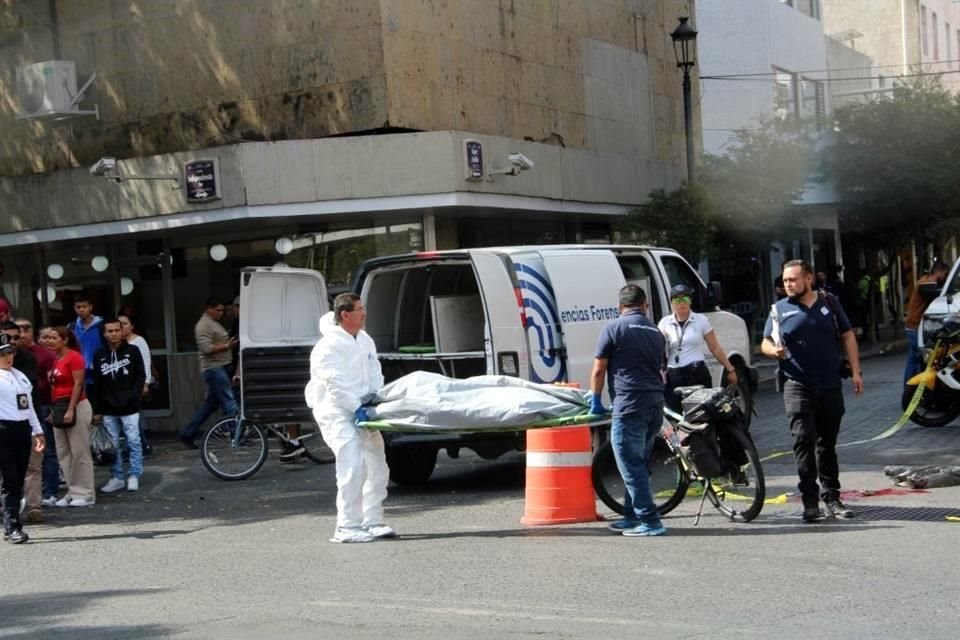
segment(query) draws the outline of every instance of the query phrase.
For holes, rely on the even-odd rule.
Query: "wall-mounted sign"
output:
[[[465,177],[466,181],[477,182],[485,180],[482,144],[480,141],[473,139],[465,139],[463,143],[464,144],[465,164],[466,172]]]
[[[188,203],[202,203],[221,199],[219,168],[217,159],[198,159],[184,164],[184,182],[186,193],[186,199]]]

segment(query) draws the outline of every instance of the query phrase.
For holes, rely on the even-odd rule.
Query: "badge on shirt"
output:
[[[822,307],[821,310],[822,315],[826,316],[829,315],[829,309],[826,307]]]
[[[27,394],[17,394],[16,396],[18,408],[21,410],[25,410],[29,409],[29,399]]]

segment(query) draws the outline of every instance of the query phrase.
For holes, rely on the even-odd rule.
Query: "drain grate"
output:
[[[927,507],[921,506],[913,507],[891,506],[871,506],[856,504],[848,502],[847,506],[856,514],[853,520],[836,520],[827,517],[823,522],[848,522],[852,524],[859,522],[882,521],[942,522],[947,522],[947,516],[960,517],[960,508]],[[764,517],[774,519],[799,519],[802,511],[792,511],[770,513],[764,512]]]
[[[885,520],[931,522],[946,522],[946,516],[960,516],[960,508],[922,507],[869,506],[852,507],[858,519],[869,520]]]

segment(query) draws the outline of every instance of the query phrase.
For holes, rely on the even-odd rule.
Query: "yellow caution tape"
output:
[[[945,516],[945,519],[952,522],[960,522],[960,516]]]
[[[919,384],[911,400],[903,414],[894,425],[883,432],[873,437],[861,440],[841,444],[837,444],[837,448],[847,447],[877,441],[888,438],[896,433],[907,423],[919,404],[926,389],[925,385]],[[762,458],[760,462],[763,462],[792,454],[792,451],[779,451]]]
[[[765,504],[783,504],[787,503],[789,498],[791,494],[785,493],[774,497],[769,498],[764,501]]]

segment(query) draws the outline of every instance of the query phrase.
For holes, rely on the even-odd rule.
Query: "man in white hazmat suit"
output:
[[[346,292],[335,299],[332,326],[326,317],[320,321],[321,338],[312,351],[310,362],[311,378],[305,390],[307,404],[311,407],[324,439],[336,456],[337,503],[338,517],[332,543],[370,542],[378,538],[396,537],[395,531],[384,523],[382,503],[386,497],[389,474],[382,437],[379,432],[358,427],[356,422],[368,419],[362,407],[363,401],[380,389],[384,381],[373,340],[363,329],[367,313],[359,296]]]

